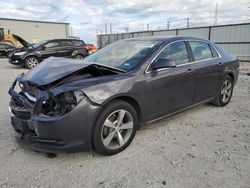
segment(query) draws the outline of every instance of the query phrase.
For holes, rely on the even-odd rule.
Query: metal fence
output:
[[[241,24],[222,25],[203,27],[198,27],[181,29],[161,30],[133,32],[129,33],[111,34],[97,35],[97,44],[99,49],[107,45],[122,39],[139,37],[148,36],[190,36],[197,37],[210,40],[221,46],[223,48],[229,53],[233,54],[239,57],[240,60],[246,61],[250,61],[250,23],[239,23]]]

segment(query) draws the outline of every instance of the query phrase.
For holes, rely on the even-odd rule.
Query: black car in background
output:
[[[239,62],[237,58],[227,53],[217,45],[209,41],[190,37],[147,37],[122,40],[107,46],[101,49],[84,59],[84,63],[75,60],[63,58],[51,58],[47,59],[26,74],[19,75],[13,83],[9,91],[11,96],[10,111],[12,115],[11,120],[14,129],[24,137],[31,146],[37,150],[49,152],[66,151],[76,151],[93,148],[97,151],[106,154],[114,154],[120,152],[128,146],[134,137],[137,130],[149,123],[199,104],[204,103],[211,103],[220,107],[227,105],[232,97],[233,89],[238,78]]]
[[[8,54],[12,52],[16,49],[15,46],[8,44],[4,43],[0,43],[0,56],[4,56],[8,57]]]
[[[82,40],[72,39],[51,39],[53,40],[48,40],[35,44],[31,44],[27,46],[26,47],[13,52],[9,55],[9,61],[11,64],[18,65],[22,65],[26,67],[27,68],[33,68],[37,65],[43,60],[47,58],[52,56],[55,57],[66,57],[78,59],[82,59],[89,55],[86,45]]]

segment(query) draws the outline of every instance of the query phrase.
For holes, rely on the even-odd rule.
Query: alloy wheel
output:
[[[118,149],[127,143],[132,134],[134,126],[134,121],[132,116],[128,111],[121,109],[113,112],[108,116],[104,122],[103,127],[102,125],[101,136],[102,142],[105,147],[111,150]]]
[[[29,68],[33,68],[38,65],[39,61],[35,58],[33,57],[31,57],[26,60],[27,62],[27,64]]]
[[[75,59],[81,60],[84,59],[84,56],[80,55],[76,55]]]
[[[225,81],[222,86],[221,91],[221,99],[223,103],[227,103],[230,99],[232,94],[232,82],[231,84],[230,80],[225,80]]]

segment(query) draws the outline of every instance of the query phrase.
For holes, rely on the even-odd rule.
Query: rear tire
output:
[[[217,92],[215,99],[212,103],[213,104],[216,106],[221,107],[225,106],[226,105],[230,102],[233,92],[234,82],[233,84],[233,79],[229,76],[227,75],[224,79],[220,85],[220,86]]]
[[[25,59],[25,63],[24,64],[26,68],[31,69],[35,67],[39,64],[39,62],[38,58],[37,58],[33,56],[30,56]]]
[[[102,111],[99,116],[95,125],[96,126],[94,131],[93,138],[93,144],[96,151],[103,154],[107,155],[111,155],[116,154],[120,152],[126,148],[132,141],[135,135],[136,131],[136,125],[138,125],[138,119],[136,111],[133,106],[126,102],[120,100],[116,100],[107,105]]]

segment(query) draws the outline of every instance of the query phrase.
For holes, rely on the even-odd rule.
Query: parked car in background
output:
[[[86,46],[89,52],[91,53],[96,52],[97,48],[94,44],[86,44]]]
[[[209,41],[190,37],[148,37],[122,40],[107,46],[86,58],[83,63],[75,60],[60,58],[54,58],[48,59],[26,74],[19,75],[13,83],[9,91],[11,97],[10,108],[12,125],[17,132],[24,136],[34,149],[48,152],[67,151],[78,151],[93,148],[98,152],[110,155],[118,153],[127,147],[133,139],[137,130],[151,122],[202,103],[212,103],[217,106],[221,107],[228,104],[232,96],[234,86],[238,78],[239,68],[239,62],[237,58],[227,53],[217,45]]]
[[[41,61],[47,58],[52,56],[55,57],[66,57],[78,59],[84,59],[87,55],[88,57],[89,53],[86,47],[86,45],[82,40],[70,39],[51,39],[53,40],[48,40],[35,44],[26,45],[26,47],[13,52],[9,55],[9,61],[11,64],[18,65],[22,65],[26,67],[27,68],[33,68],[38,65]]]
[[[9,53],[13,52],[15,50],[15,46],[11,45],[12,44],[0,43],[0,56],[4,56],[8,57]]]

